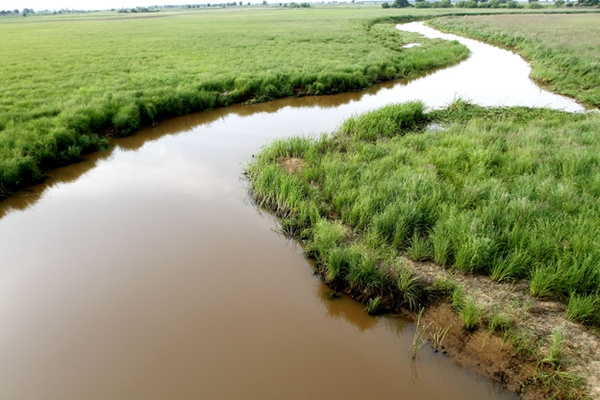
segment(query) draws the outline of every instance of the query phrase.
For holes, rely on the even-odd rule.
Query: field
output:
[[[552,15],[511,15],[456,17],[450,17],[431,20],[429,24],[439,29],[475,38],[512,49],[522,55],[531,62],[533,69],[531,77],[554,92],[569,96],[590,107],[600,108],[600,56],[598,38],[600,34],[600,13],[588,14]]]
[[[386,12],[380,8],[300,9],[273,8],[269,9],[216,10],[152,13],[148,18],[130,18],[121,14],[86,14],[79,18],[72,16],[36,16],[0,19],[0,53],[11,55],[0,59],[2,98],[0,105],[0,197],[7,196],[26,185],[41,179],[50,168],[79,160],[81,154],[103,148],[107,143],[106,136],[126,135],[165,118],[246,101],[261,101],[291,95],[314,95],[358,90],[378,81],[415,76],[428,70],[457,62],[468,55],[466,48],[456,43],[425,40],[408,33],[399,34],[391,21],[375,21],[380,17],[413,18],[395,10]],[[420,42],[424,46],[408,49],[401,48],[403,43]]]
[[[343,291],[364,302],[369,313],[407,308],[416,311],[424,307],[434,327],[428,338],[434,345],[444,331],[459,347],[484,329],[480,352],[493,353],[493,335],[501,338],[500,351],[510,343],[510,359],[524,362],[519,371],[530,371],[529,375],[510,377],[533,398],[585,398],[600,395],[597,346],[600,323],[600,120],[598,113],[578,114],[522,108],[481,108],[459,99],[444,110],[425,112],[424,104],[416,103],[389,106],[348,120],[331,136],[276,141],[264,150],[247,170],[256,203],[280,215],[282,231],[303,241],[308,256],[315,259],[317,271],[335,291]],[[533,15],[446,17],[427,21],[435,27],[514,48],[534,63],[533,77],[558,92],[572,96],[590,107],[598,107],[599,84],[598,57],[598,14],[581,15]],[[440,299],[456,317],[452,325],[435,325]],[[484,365],[487,358],[474,355],[476,365]],[[510,366],[502,370],[511,375]]]

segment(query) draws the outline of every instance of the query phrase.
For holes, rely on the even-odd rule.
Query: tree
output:
[[[559,8],[563,6],[565,3],[565,1],[563,0],[555,0],[555,4],[554,2],[555,7]]]
[[[410,7],[410,2],[409,4],[408,0],[395,0],[392,6],[392,7],[397,8],[401,8]]]
[[[387,2],[383,2],[385,3],[382,3],[382,8],[386,9],[391,7],[390,6]]]
[[[577,5],[582,6],[596,6],[599,4],[599,0],[578,0]]]

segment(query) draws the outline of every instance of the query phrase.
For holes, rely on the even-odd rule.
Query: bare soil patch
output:
[[[283,168],[288,174],[295,174],[302,169],[306,162],[304,159],[295,157],[289,157],[281,159],[278,163],[279,167]]]

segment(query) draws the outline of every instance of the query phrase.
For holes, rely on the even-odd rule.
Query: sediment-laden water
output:
[[[248,200],[242,174],[244,165],[264,144],[277,137],[331,131],[348,116],[393,102],[421,99],[433,107],[443,106],[459,95],[485,105],[544,105],[575,111],[583,109],[571,101],[523,84],[529,72],[527,65],[517,67],[508,59],[515,56],[489,46],[465,39],[474,55],[462,64],[413,81],[383,84],[361,93],[282,100],[259,105],[230,107],[162,122],[131,137],[115,141],[113,149],[72,166],[56,170],[47,182],[0,204],[0,392],[5,399],[340,399],[430,399],[434,398],[509,399],[499,386],[479,377],[428,348],[422,348],[416,361],[412,363],[408,352],[415,328],[398,316],[368,317],[359,304],[346,299],[332,300],[296,244],[274,231],[275,221],[255,208]],[[478,59],[503,67],[496,73],[481,65],[468,69]],[[491,73],[506,77],[503,83],[485,76]],[[420,24],[408,24],[406,29],[428,30]]]

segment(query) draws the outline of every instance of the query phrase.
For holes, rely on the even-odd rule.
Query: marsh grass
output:
[[[443,343],[446,337],[447,336],[452,325],[449,325],[444,328],[432,326],[430,326],[430,330],[432,339],[432,344],[436,353],[443,348]]]
[[[567,399],[577,399],[579,398],[590,399],[582,393],[583,384],[583,380],[572,372],[561,370],[560,367],[555,369],[548,369],[540,368],[534,379],[545,391],[546,399],[554,399],[558,400]]]
[[[582,295],[574,294],[570,296],[567,306],[566,313],[566,318],[571,321],[579,322],[588,325],[596,325],[600,324],[600,297],[597,295]]]
[[[509,314],[501,313],[495,310],[488,314],[484,318],[489,332],[501,332],[505,333],[510,331],[513,328],[514,322],[513,318]]]
[[[549,349],[548,356],[543,360],[558,369],[562,361],[564,348],[564,335],[563,331],[559,328],[552,331],[552,342]]]
[[[450,299],[455,291],[458,285],[455,280],[440,277],[436,277],[433,283],[432,287],[433,291],[437,293],[441,297]]]
[[[600,117],[596,114],[572,114],[541,109],[513,108],[480,108],[459,100],[446,109],[424,113],[421,102],[393,105],[354,118],[331,136],[304,141],[293,139],[294,146],[278,143],[259,157],[255,173],[250,173],[254,191],[265,192],[260,202],[285,214],[302,215],[297,221],[307,233],[307,251],[327,264],[330,249],[337,246],[348,247],[352,241],[362,242],[352,257],[340,250],[333,253],[326,279],[347,278],[352,286],[372,292],[395,285],[404,306],[415,310],[428,295],[426,291],[418,290],[418,279],[401,273],[391,279],[381,267],[380,248],[401,253],[414,260],[433,260],[463,273],[489,275],[497,281],[529,279],[531,295],[564,300],[568,305],[568,318],[590,325],[600,325],[598,313],[593,311],[600,288]],[[277,159],[294,153],[306,159],[305,170],[312,171],[309,177],[302,173],[289,174],[276,165]],[[466,303],[459,286],[451,292],[454,307],[462,312]],[[375,117],[388,120],[388,134],[368,129]],[[443,132],[429,132],[424,129],[423,121],[443,122],[448,128]],[[468,330],[477,323],[472,312],[465,323]],[[320,222],[331,215],[340,216],[337,222]],[[415,290],[409,289],[414,278]],[[331,228],[333,236],[325,235]]]
[[[427,342],[425,338],[425,333],[429,326],[424,327],[421,323],[423,314],[424,312],[424,308],[420,308],[417,316],[417,320],[410,350],[411,352],[411,358],[415,359],[417,355],[419,349],[424,346]]]
[[[381,310],[381,299],[378,295],[377,297],[371,298],[368,300],[365,309],[369,315],[377,315]]]
[[[461,286],[457,285],[452,292],[451,301],[452,306],[454,310],[460,312],[464,307],[466,303],[466,300],[464,292],[464,288]]]
[[[534,339],[533,335],[530,331],[523,329],[519,329],[512,332],[510,336],[513,348],[516,355],[522,359],[534,360],[538,359],[539,351],[539,343]]]
[[[480,309],[478,307],[474,298],[467,298],[460,309],[460,314],[462,321],[464,330],[467,332],[472,332],[476,330],[480,322],[482,314]]]
[[[400,306],[406,307],[413,312],[421,308],[421,305],[426,303],[428,299],[426,288],[417,276],[408,269],[403,269],[399,271],[396,282],[396,286],[400,296]]]
[[[549,398],[569,398],[569,392],[579,396],[580,381],[561,370],[564,337],[558,331],[554,333],[547,354],[542,355],[540,344],[531,331],[517,327],[509,311],[483,310],[461,285],[451,279],[437,277],[430,287],[413,272],[420,264],[406,260],[433,260],[448,268],[470,274],[487,274],[499,282],[528,279],[531,295],[566,301],[566,318],[591,326],[599,326],[600,246],[600,116],[596,114],[575,114],[527,108],[480,108],[459,99],[446,109],[428,112],[406,112],[422,105],[414,104],[389,106],[365,116],[355,116],[350,124],[329,136],[304,142],[294,139],[294,146],[279,143],[265,150],[249,168],[252,192],[260,198],[263,191],[270,205],[294,215],[304,209],[315,210],[316,216],[306,222],[302,238],[308,255],[315,258],[325,281],[337,291],[342,290],[365,303],[368,311],[407,308],[416,312],[433,299],[442,299],[451,303],[467,334],[484,325],[490,335],[496,333],[512,344],[511,350],[522,362],[538,366],[529,382],[542,388]],[[421,310],[410,351],[413,358],[424,344],[424,333],[431,335],[435,349],[440,347],[448,332],[421,325]],[[396,121],[400,128],[387,135],[367,127],[373,116],[406,115],[419,121],[413,124]],[[279,159],[293,153],[307,160],[303,170],[314,171],[309,175],[286,172],[278,166]],[[269,178],[275,189],[257,187],[262,175],[271,176],[274,165],[278,174],[289,175],[300,191],[278,189],[284,178]],[[442,132],[428,132],[422,121],[442,123],[448,128]]]
[[[410,258],[415,261],[426,261],[432,259],[433,250],[428,238],[419,235],[415,233],[412,238],[409,246],[407,250],[407,253]]]
[[[554,293],[557,284],[556,279],[556,271],[549,269],[551,268],[538,267],[532,271],[530,282],[530,294],[535,297],[547,297]]]

